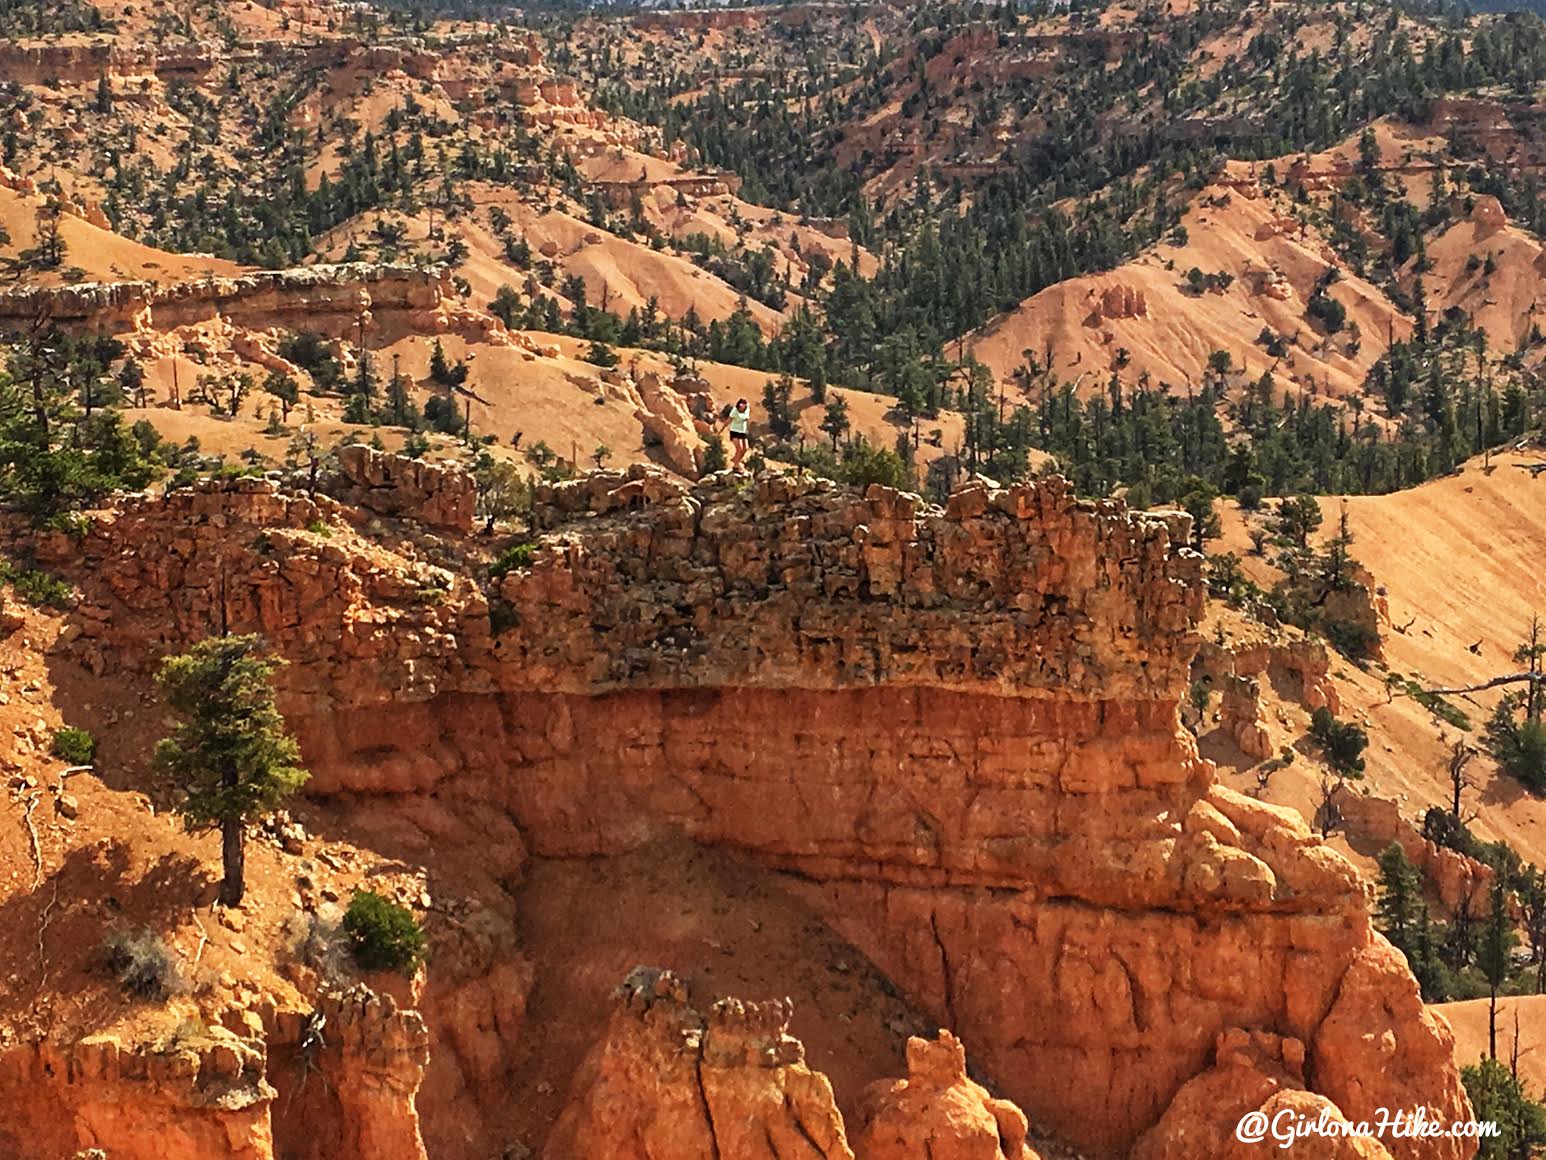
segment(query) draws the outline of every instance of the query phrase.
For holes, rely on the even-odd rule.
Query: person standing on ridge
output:
[[[730,438],[735,450],[731,469],[739,471],[749,446],[749,425],[750,413],[748,400],[744,397],[739,399],[727,416]]]

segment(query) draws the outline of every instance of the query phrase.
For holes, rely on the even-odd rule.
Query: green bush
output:
[[[606,368],[616,367],[620,361],[617,354],[604,342],[600,340],[593,340],[588,347],[582,357],[585,361]]]
[[[0,556],[0,583],[8,583],[19,598],[37,607],[49,607],[61,610],[69,609],[75,590],[70,584],[45,572],[23,568]]]
[[[1369,742],[1366,732],[1353,722],[1339,722],[1326,707],[1319,707],[1312,714],[1310,735],[1322,749],[1330,765],[1343,776],[1360,777],[1365,767],[1363,752]]]
[[[1335,650],[1350,660],[1356,662],[1367,660],[1372,656],[1380,641],[1379,632],[1359,623],[1322,617],[1319,623],[1320,631]]]
[[[1539,794],[1546,793],[1546,722],[1527,719],[1518,724],[1502,741],[1494,746],[1495,753],[1504,769],[1533,792]]]
[[[1487,743],[1503,770],[1537,795],[1546,794],[1546,723],[1537,717],[1531,717],[1524,694],[1516,691],[1504,695],[1499,701],[1485,730]]]
[[[718,434],[712,434],[706,438],[701,470],[702,475],[709,475],[725,470],[728,465],[727,452],[723,441]]]
[[[89,765],[94,759],[96,748],[95,739],[89,731],[75,727],[64,727],[55,731],[52,738],[51,751],[52,755],[74,765]]]
[[[1306,311],[1309,316],[1320,321],[1328,333],[1337,333],[1345,327],[1347,312],[1343,305],[1322,291],[1317,291],[1307,302]]]
[[[1425,689],[1417,681],[1392,672],[1387,678],[1387,684],[1393,688],[1402,690],[1435,716],[1463,731],[1469,732],[1473,730],[1472,722],[1466,713],[1442,697]]]
[[[373,970],[399,970],[411,975],[424,960],[426,944],[424,931],[410,911],[371,891],[358,889],[352,897],[343,920],[343,928],[349,939],[354,957],[361,966]]]
[[[907,490],[911,485],[909,467],[892,449],[873,447],[859,440],[848,449],[838,470],[839,480],[862,491],[875,483],[900,490]]]
[[[496,579],[501,578],[512,570],[530,568],[536,549],[536,544],[532,542],[522,542],[507,547],[490,567],[490,576]]]

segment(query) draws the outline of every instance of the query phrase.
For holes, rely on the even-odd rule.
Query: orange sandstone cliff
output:
[[[105,680],[138,679],[158,656],[213,631],[260,631],[285,658],[282,705],[301,739],[316,793],[352,809],[433,819],[434,840],[499,885],[518,879],[525,859],[617,856],[673,834],[741,856],[800,896],[971,1052],[993,1091],[1090,1156],[1172,1155],[1188,1121],[1218,1137],[1224,1101],[1197,1099],[1197,1083],[1235,1085],[1244,1111],[1272,1098],[1327,1102],[1352,1121],[1421,1103],[1443,1121],[1469,1116],[1445,1025],[1424,1009],[1405,963],[1372,930],[1358,876],[1293,814],[1222,789],[1178,723],[1204,592],[1183,516],[1131,514],[1118,503],[1077,501],[1059,478],[1001,491],[970,484],[943,511],[879,486],[860,496],[820,481],[781,476],[688,484],[636,467],[539,490],[536,520],[545,529],[527,564],[490,581],[476,540],[252,480],[204,484],[157,499],[130,499],[56,554],[79,560],[83,598],[66,633],[71,658]],[[521,1045],[529,972],[513,922],[494,914],[444,935],[422,1002],[431,1059],[416,1103],[429,1156],[462,1155],[445,1145],[486,1109]],[[857,1154],[884,1157],[902,1107],[927,1101],[938,1067],[910,1051],[908,1089],[872,1094],[852,1122]],[[787,1100],[820,1156],[841,1156],[821,1086],[792,1053],[780,1063]],[[690,1071],[729,1024],[642,989],[615,1019],[670,1020],[702,1041],[670,1066]],[[546,1153],[559,1158],[587,1102],[644,1064],[605,1054],[588,1062]],[[1008,1106],[957,1087],[1001,1152],[1020,1143]],[[1462,1160],[1468,1144],[1391,1141],[1401,1160]],[[647,1084],[630,1114],[656,1125],[675,1114]],[[1236,1040],[1261,1046],[1272,1066],[1232,1063]],[[434,479],[415,472],[412,486],[441,512]],[[418,1041],[398,1034],[410,1079]]]

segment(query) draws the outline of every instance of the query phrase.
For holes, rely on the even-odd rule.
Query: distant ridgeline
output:
[[[1475,12],[1492,13],[1530,13],[1539,16],[1546,16],[1546,0],[1470,0],[1466,7]]]

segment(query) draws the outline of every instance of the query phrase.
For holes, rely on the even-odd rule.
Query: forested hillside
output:
[[[15,279],[53,285],[123,274],[123,262],[87,270],[58,225],[73,212],[142,245],[261,268],[358,261],[444,269],[465,306],[516,330],[573,335],[605,367],[617,346],[747,368],[767,377],[768,454],[832,471],[859,434],[825,395],[829,384],[894,400],[880,448],[936,491],[972,469],[1010,480],[1050,453],[1088,491],[1127,487],[1157,503],[1212,491],[1385,490],[1410,485],[1534,426],[1541,401],[1533,239],[1543,216],[1532,96],[1546,73],[1546,25],[1530,14],[1469,15],[1456,8],[1234,1],[1208,4],[825,6],[595,15],[560,8],[475,23],[456,11],[191,6],[175,17],[108,5],[9,8],[19,67],[2,85],[0,157],[36,203],[16,208],[4,258]],[[262,342],[292,379],[340,398],[339,417],[401,428],[429,398],[388,406],[383,369],[339,334],[330,351]],[[1506,224],[1507,253],[1467,233],[1479,202]],[[829,439],[802,440],[796,400],[813,407]],[[1509,317],[1490,307],[1506,281]]]

